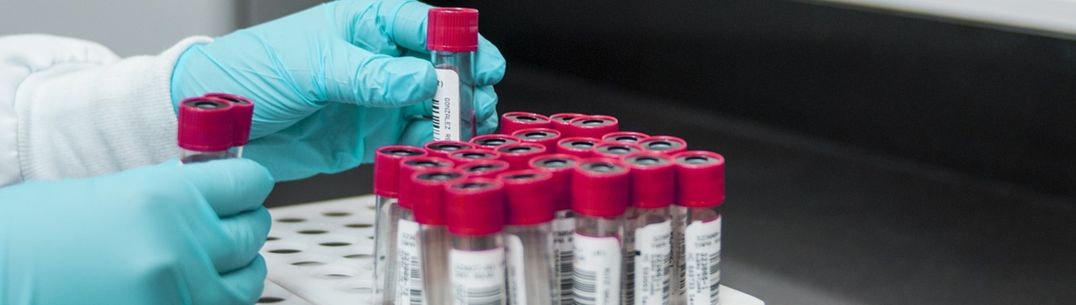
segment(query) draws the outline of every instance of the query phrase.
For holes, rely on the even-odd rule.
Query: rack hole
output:
[[[307,221],[305,219],[301,218],[293,217],[289,217],[291,218],[282,218],[277,220],[278,222],[289,223],[295,223]]]
[[[276,303],[283,302],[285,299],[277,297],[261,297],[255,302],[259,304],[263,304]]]
[[[331,212],[327,212],[323,213],[324,216],[333,217],[342,217],[351,215],[352,214],[348,212],[334,211],[329,211]]]
[[[320,245],[330,247],[339,247],[351,245],[351,243],[345,242],[323,242],[325,243],[320,243]]]
[[[320,234],[324,234],[329,232],[324,230],[310,229],[312,230],[302,230],[298,231],[298,233],[303,234],[311,235]]]
[[[353,223],[349,224],[346,224],[345,227],[352,228],[369,228],[373,226],[372,224],[362,223]]]
[[[301,250],[295,249],[275,249],[273,250],[272,250],[267,251],[271,253],[282,254],[291,254],[301,252]]]

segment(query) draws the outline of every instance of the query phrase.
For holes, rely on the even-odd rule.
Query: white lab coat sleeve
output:
[[[29,180],[46,180],[92,176],[160,162],[177,156],[176,139],[177,122],[170,95],[170,84],[173,67],[180,54],[192,44],[210,42],[209,37],[193,37],[185,39],[158,55],[120,58],[108,49],[96,43],[77,39],[45,35],[0,36],[0,187]]]

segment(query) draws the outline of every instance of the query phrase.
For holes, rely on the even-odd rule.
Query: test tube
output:
[[[561,132],[563,136],[567,136],[568,130],[570,125],[570,121],[578,117],[585,116],[585,114],[575,113],[558,113],[550,116],[551,124],[552,128]]]
[[[631,205],[626,213],[624,229],[625,259],[625,304],[644,305],[669,305],[672,281],[672,221],[669,208],[676,199],[675,181],[676,175],[674,163],[670,157],[658,153],[644,152],[626,156],[623,160],[631,169]]]
[[[454,305],[505,305],[505,272],[506,268],[505,253],[501,232],[503,230],[506,210],[502,183],[494,179],[471,177],[445,186],[446,197],[445,214],[450,238],[449,265],[450,284],[452,288]]]
[[[478,160],[473,162],[459,165],[456,168],[464,172],[470,177],[475,177],[494,178],[501,173],[509,170],[510,166],[508,162],[501,160]]]
[[[619,131],[619,122],[615,117],[604,115],[588,115],[574,118],[570,121],[566,135],[574,137],[585,137],[600,138],[608,133]]]
[[[524,169],[503,173],[497,177],[504,185],[506,204],[508,210],[504,235],[507,257],[508,292],[509,304],[553,304],[554,297],[560,297],[559,285],[554,282],[555,267],[553,257],[553,244],[551,224],[555,216],[555,207],[553,194],[549,192],[552,180],[552,174],[542,170]]]
[[[443,140],[439,141],[433,141],[424,145],[424,149],[429,155],[443,158],[447,158],[452,153],[457,151],[475,148],[474,144],[453,140]]]
[[[650,137],[650,136],[644,133],[637,132],[631,131],[618,131],[605,134],[601,139],[605,142],[609,142],[626,143],[636,144]]]
[[[685,151],[672,156],[676,165],[677,184],[676,189],[677,195],[676,204],[683,208],[674,210],[684,215],[674,215],[674,229],[674,246],[680,248],[682,265],[677,267],[683,269],[680,275],[682,286],[682,295],[678,301],[680,304],[697,305],[719,304],[721,220],[720,208],[725,198],[725,158],[719,154],[705,151]]]
[[[520,142],[519,139],[509,135],[499,134],[488,134],[486,135],[482,135],[472,138],[470,142],[476,146],[476,148],[490,150],[495,150],[497,147],[508,144],[516,143]]]
[[[551,122],[548,116],[527,112],[508,112],[501,116],[499,129],[501,134],[512,134],[516,131],[523,129],[536,128],[547,128],[551,127]]]
[[[456,151],[448,155],[448,158],[457,164],[464,164],[480,160],[498,160],[502,156],[498,152],[489,150],[473,148],[475,149],[467,149]]]
[[[405,157],[401,162],[398,172],[399,179],[398,190],[399,219],[397,225],[395,270],[387,272],[394,289],[386,292],[395,293],[394,301],[398,304],[421,304],[424,294],[421,269],[422,264],[419,241],[420,225],[415,221],[414,209],[415,203],[427,194],[415,191],[413,178],[416,174],[434,170],[442,170],[441,172],[422,176],[434,180],[446,180],[463,177],[462,173],[453,174],[443,172],[446,170],[451,171],[453,166],[452,162],[446,159],[426,156]]]
[[[648,151],[656,152],[668,155],[672,155],[687,150],[687,142],[681,138],[672,136],[653,136],[640,142],[639,146]]]
[[[550,154],[533,158],[530,162],[532,168],[546,171],[552,174],[548,191],[552,196],[556,211],[555,218],[552,223],[553,237],[553,260],[555,268],[556,289],[560,294],[554,298],[553,304],[564,305],[572,305],[574,301],[572,287],[573,265],[573,249],[572,238],[575,228],[574,214],[571,209],[570,192],[572,171],[575,165],[580,161],[580,157],[564,154]]]
[[[587,158],[593,156],[595,146],[600,145],[600,141],[594,138],[586,137],[568,137],[560,139],[557,143],[557,147],[556,152],[559,153],[573,155],[582,158]]]
[[[595,147],[594,152],[594,157],[600,157],[618,159],[633,153],[641,152],[642,150],[638,145],[629,143],[624,143],[604,142]]]
[[[573,170],[571,194],[572,208],[576,215],[576,228],[573,236],[574,254],[574,263],[573,291],[575,304],[612,305],[620,305],[622,297],[622,267],[623,253],[622,242],[623,216],[629,200],[630,170],[626,165],[617,160],[602,158],[583,159]]]
[[[236,142],[232,144],[231,153],[234,157],[242,158],[244,147],[249,141],[254,108],[254,103],[249,99],[245,97],[233,94],[223,93],[206,93],[204,97],[216,98],[228,101],[232,106],[232,111],[235,117],[234,140]]]
[[[399,192],[399,169],[401,161],[406,157],[421,156],[427,155],[425,151],[417,147],[400,145],[381,147],[376,151],[374,165],[374,174],[375,212],[375,254],[374,265],[375,295],[380,296],[383,304],[394,304],[395,288],[394,277],[396,257],[396,235],[399,216],[398,198]]]
[[[433,8],[428,11],[426,45],[431,54],[431,60],[437,76],[437,88],[432,101],[433,117],[433,140],[450,140],[467,141],[476,135],[475,107],[473,100],[475,83],[473,78],[474,56],[478,46],[478,10],[470,8]]]
[[[449,239],[444,212],[444,199],[445,185],[463,180],[466,174],[461,171],[452,169],[429,169],[414,173],[411,177],[411,190],[417,194],[422,194],[414,199],[413,212],[415,221],[419,224],[419,251],[421,255],[421,275],[423,286],[423,294],[427,305],[443,305],[452,303],[452,296],[448,266]]]
[[[505,145],[498,148],[497,152],[501,154],[501,159],[509,163],[511,169],[524,169],[529,168],[529,162],[532,158],[546,153],[546,147],[540,144],[523,142],[513,144]]]
[[[548,128],[529,128],[527,129],[522,129],[515,131],[512,135],[518,138],[523,142],[539,144],[544,146],[547,152],[555,151],[557,142],[561,137],[561,133],[556,130]]]
[[[197,97],[181,100],[178,116],[178,129],[177,139],[178,145],[181,149],[180,163],[188,163],[207,162],[213,160],[229,158],[228,150],[234,142],[234,120],[235,116],[231,111],[232,105],[226,101],[216,98]]]

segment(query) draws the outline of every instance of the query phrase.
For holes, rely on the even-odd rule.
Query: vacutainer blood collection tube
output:
[[[653,136],[638,143],[641,148],[648,151],[671,155],[687,150],[687,142],[679,137],[669,136]]]
[[[540,144],[523,142],[521,143],[511,144],[502,146],[497,149],[497,152],[501,154],[501,160],[508,162],[512,170],[529,168],[529,160],[535,157],[546,153],[546,147]]]
[[[725,158],[719,154],[705,151],[685,151],[672,156],[676,164],[677,180],[677,205],[681,206],[684,214],[682,218],[678,215],[673,218],[683,220],[682,231],[673,231],[679,236],[676,247],[681,247],[684,273],[682,274],[683,292],[680,303],[691,305],[708,305],[719,304],[721,221],[720,207],[725,200]]]
[[[472,177],[445,186],[446,201],[445,212],[450,237],[449,266],[450,284],[452,288],[454,305],[505,305],[506,293],[506,261],[501,231],[503,230],[506,210],[502,183],[494,179]]]
[[[428,11],[426,45],[431,54],[437,77],[437,89],[432,102],[433,116],[433,140],[452,140],[467,141],[476,135],[475,107],[473,100],[475,86],[473,77],[474,57],[478,47],[478,10],[469,8],[433,8]]]
[[[626,165],[617,160],[602,158],[583,159],[573,170],[571,194],[572,208],[576,215],[576,229],[573,237],[574,251],[574,264],[573,290],[575,304],[598,305],[620,305],[622,298],[622,265],[623,255],[622,240],[623,216],[629,200],[630,170]]]
[[[510,305],[540,304],[553,304],[554,297],[559,297],[559,285],[554,282],[555,270],[553,256],[553,246],[551,222],[555,215],[555,206],[552,195],[549,191],[552,180],[552,174],[543,170],[531,169],[524,169],[503,173],[497,177],[503,183],[508,213],[504,233],[507,258],[508,297]]]
[[[449,239],[444,212],[444,199],[445,185],[463,180],[465,174],[459,170],[447,169],[430,169],[414,173],[411,177],[411,191],[422,196],[416,196],[413,205],[413,213],[415,221],[419,224],[420,231],[418,239],[421,256],[421,275],[423,286],[423,293],[426,305],[443,305],[452,303],[452,296],[448,265]]]
[[[595,147],[594,152],[594,156],[597,157],[619,159],[630,154],[641,152],[642,150],[638,145],[629,143],[622,143],[604,142]]]
[[[570,127],[570,121],[578,117],[585,116],[585,114],[575,113],[557,113],[549,116],[551,123],[552,128],[561,132],[564,137],[568,137],[568,130]]]
[[[399,214],[398,202],[399,170],[401,161],[406,157],[423,156],[427,153],[419,147],[396,145],[380,147],[376,152],[374,163],[374,190],[376,202],[374,261],[375,294],[383,304],[394,304],[395,292],[394,277],[392,273],[396,272],[395,264],[396,228],[398,224]]]
[[[503,145],[516,143],[520,142],[519,139],[509,135],[501,134],[488,134],[486,135],[482,135],[472,138],[470,142],[476,146],[480,149],[490,150],[494,150],[498,147]]]
[[[574,118],[570,121],[566,135],[573,137],[583,137],[600,138],[606,134],[613,132],[619,131],[619,122],[615,117],[604,115],[589,115]]]
[[[413,177],[417,173],[435,170],[442,170],[442,174],[428,174],[424,176],[433,179],[447,180],[464,177],[462,173],[443,173],[444,170],[452,171],[453,162],[446,159],[426,156],[406,157],[401,161],[398,173],[399,178],[398,191],[399,219],[397,224],[395,272],[387,272],[395,289],[387,292],[395,293],[395,304],[422,304],[424,294],[421,269],[422,265],[420,246],[419,241],[420,227],[415,218],[414,211],[415,203],[427,194],[415,191]]]
[[[181,149],[180,163],[194,163],[229,158],[228,150],[234,142],[234,115],[231,111],[233,106],[226,101],[216,98],[197,97],[181,100],[178,116],[178,129],[177,139],[178,145]]]
[[[254,108],[254,103],[249,99],[245,97],[233,94],[223,93],[206,93],[204,97],[217,98],[231,102],[233,115],[235,116],[234,139],[231,150],[231,155],[238,158],[242,158],[244,147],[249,141]]]
[[[509,170],[510,166],[508,162],[501,160],[478,160],[473,162],[459,165],[455,168],[464,172],[469,177],[476,177],[493,178],[502,173]]]
[[[499,160],[501,156],[499,152],[488,150],[474,148],[476,149],[466,149],[457,151],[449,154],[449,159],[459,165],[469,163],[480,160]]]
[[[561,137],[561,132],[548,128],[528,128],[526,129],[522,129],[515,131],[512,135],[518,138],[523,142],[539,144],[544,146],[547,152],[552,152],[556,150],[557,143]]]
[[[450,154],[457,151],[475,148],[474,144],[453,140],[443,140],[439,141],[433,141],[424,145],[424,148],[428,155],[437,157],[448,158]]]
[[[669,305],[671,284],[675,283],[672,279],[672,221],[669,208],[676,199],[675,181],[676,175],[674,163],[670,157],[656,153],[644,152],[626,156],[623,160],[631,169],[631,205],[626,213],[624,229],[625,259],[625,304],[644,305]]]
[[[630,131],[618,131],[605,134],[601,139],[602,141],[606,142],[627,143],[636,144],[650,137],[649,135],[643,133]]]
[[[518,130],[532,128],[551,128],[551,121],[547,116],[539,114],[527,112],[510,112],[502,114],[501,119],[500,118],[499,131],[502,134],[512,134]]]
[[[548,191],[552,196],[555,208],[555,218],[552,223],[553,239],[553,259],[555,270],[556,289],[560,294],[553,299],[553,304],[564,305],[573,305],[572,279],[573,275],[573,246],[572,239],[575,229],[575,223],[574,214],[571,209],[570,192],[572,171],[575,165],[581,160],[577,156],[562,154],[550,154],[533,158],[530,163],[532,168],[545,171],[551,173],[550,185]]]
[[[594,148],[601,142],[595,138],[585,137],[568,137],[560,139],[557,143],[557,147],[556,151],[557,153],[573,155],[582,158],[588,158],[593,156]]]

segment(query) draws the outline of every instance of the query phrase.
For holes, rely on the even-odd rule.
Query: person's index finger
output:
[[[388,20],[386,31],[397,45],[405,49],[425,54],[429,54],[426,48],[426,32],[428,11],[432,6],[416,1],[388,1],[383,4],[379,13],[384,14],[382,20]]]
[[[230,159],[198,163],[185,164],[181,165],[180,175],[197,189],[218,215],[224,217],[259,208],[273,187],[273,179],[266,168],[251,160],[245,159]]]

